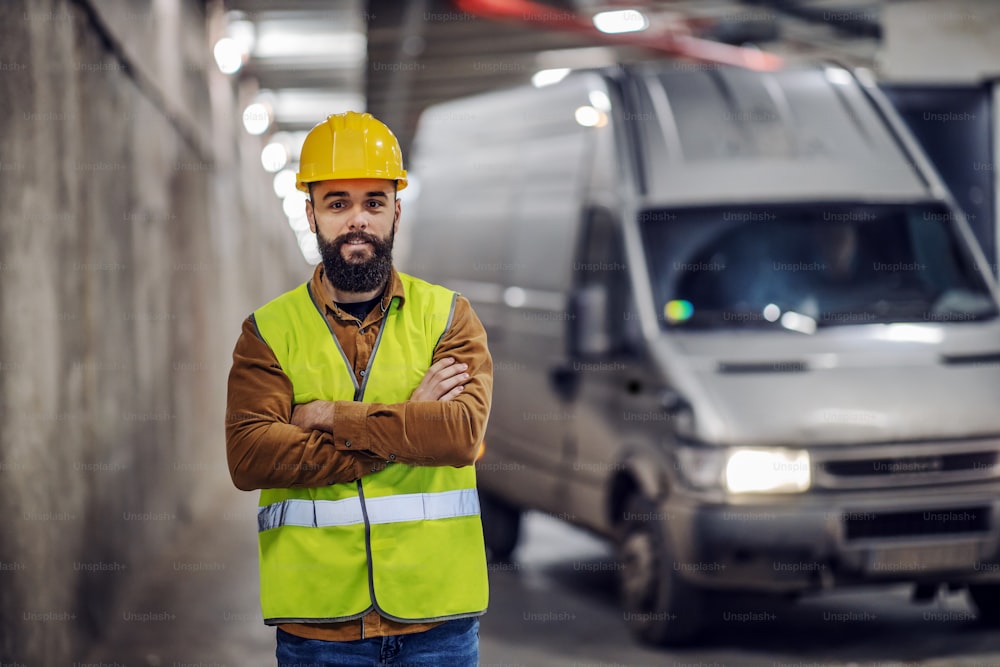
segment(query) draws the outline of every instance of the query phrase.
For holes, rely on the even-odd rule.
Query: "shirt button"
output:
[[[349,448],[352,445],[351,441],[347,440],[346,442],[345,440],[345,447]]]
[[[390,460],[394,460],[396,459],[396,455],[394,454],[390,454],[389,458]]]
[[[366,376],[367,371],[366,370],[362,370],[361,369],[360,374],[362,377]]]
[[[371,468],[371,472],[376,472],[377,468],[377,466],[373,465]]]

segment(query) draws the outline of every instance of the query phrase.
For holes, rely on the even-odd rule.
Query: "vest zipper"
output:
[[[366,506],[362,481],[359,477],[356,483],[365,526],[365,542],[367,562],[369,592],[372,605],[376,610],[381,611],[377,602],[374,589],[374,575],[373,570],[374,566],[371,545],[371,526]],[[362,618],[362,637],[364,634],[364,627]]]
[[[355,401],[361,401],[363,397],[374,361],[379,348],[382,336],[387,327],[389,314],[383,314],[379,331],[370,356],[368,364],[361,374],[363,379],[360,386],[356,388]],[[351,371],[353,377],[353,368]]]

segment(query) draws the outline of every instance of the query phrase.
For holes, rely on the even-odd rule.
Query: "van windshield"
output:
[[[936,204],[900,205],[808,205],[717,207],[643,211],[639,216],[658,312],[666,328],[745,327],[781,327],[808,332],[822,326],[893,322],[975,321],[997,317],[997,309],[984,276],[976,269],[969,251],[959,237],[948,209]]]

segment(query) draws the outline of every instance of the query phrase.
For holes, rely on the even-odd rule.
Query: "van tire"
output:
[[[682,579],[673,566],[675,559],[665,521],[655,519],[661,513],[655,503],[641,495],[633,495],[626,504],[619,526],[618,553],[620,594],[626,622],[634,636],[642,642],[658,646],[687,644],[696,639],[705,622],[706,592]]]
[[[512,554],[519,540],[522,511],[491,493],[479,490],[481,514],[487,557],[490,562],[509,562]]]
[[[969,590],[970,596],[978,612],[977,617],[980,623],[986,624],[992,626],[1000,626],[1000,584],[978,584],[976,585],[969,585]]]

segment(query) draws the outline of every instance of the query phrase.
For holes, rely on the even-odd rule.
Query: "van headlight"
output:
[[[792,493],[803,492],[809,489],[811,482],[811,471],[808,451],[785,449],[735,449],[730,451],[727,459],[724,482],[727,490],[732,493]]]
[[[722,448],[681,446],[676,450],[678,469],[689,484],[700,489],[721,489],[730,493],[799,493],[809,490],[811,483],[811,468],[809,454],[804,450],[777,448]]]

